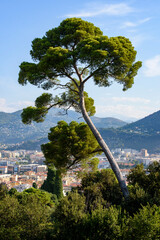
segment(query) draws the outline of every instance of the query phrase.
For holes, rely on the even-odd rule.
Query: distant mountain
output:
[[[112,118],[104,118],[92,117],[93,122],[99,130],[102,136],[108,145],[110,149],[117,148],[131,148],[139,150],[145,147],[151,153],[160,152],[160,111],[158,111],[142,119],[132,123],[128,124],[118,119]],[[48,141],[47,137],[50,128],[56,125],[58,121],[63,120],[69,123],[69,122],[73,121],[82,122],[83,120],[80,114],[73,111],[68,111],[68,115],[65,115],[63,111],[57,108],[53,108],[48,114],[44,122],[42,123],[33,123],[30,125],[25,125],[21,122],[21,118],[20,116],[22,111],[18,111],[13,113],[8,113],[0,112],[0,143],[12,144],[17,144],[14,148],[35,149],[40,149],[40,145]]]
[[[104,139],[108,144],[110,148],[131,148],[135,149],[140,150],[143,148],[147,148],[150,153],[160,152],[160,111],[158,111],[142,119],[130,124],[128,124],[120,128],[116,129],[101,129],[100,131]]]
[[[105,118],[91,117],[91,118],[93,122],[97,128],[116,128],[121,127],[126,125],[127,123],[121,120],[114,118],[109,117]]]
[[[150,134],[148,135],[155,134],[160,134],[160,111],[158,111],[142,119],[130,124],[126,125],[121,129],[123,129],[127,131],[136,133],[145,134]]]
[[[21,115],[22,111],[18,111],[13,113],[8,113],[0,112],[0,143],[6,143],[10,144],[14,143],[14,144],[26,141],[31,141],[47,137],[50,128],[56,125],[58,121],[63,120],[67,122],[68,123],[72,121],[82,122],[84,120],[83,119],[80,114],[76,113],[75,111],[69,110],[67,115],[66,116],[65,111],[57,108],[52,108],[49,112],[46,117],[45,121],[42,123],[36,123],[34,122],[30,125],[26,125],[22,123],[21,119]],[[93,122],[95,123],[96,127],[105,128],[113,127],[114,128],[121,127],[127,124],[125,122],[115,118],[104,118],[92,117]]]
[[[160,110],[140,120],[133,123],[124,125],[123,127],[115,128],[107,128],[108,126],[111,127],[111,122],[113,126],[118,120],[117,124],[121,124],[125,123],[116,119],[108,118],[101,119],[93,117],[94,124],[98,127],[101,134],[104,139],[108,145],[110,149],[119,148],[130,148],[140,150],[145,147],[150,153],[160,153]],[[45,137],[33,138],[28,141],[16,146],[10,149],[26,149],[30,150],[39,149],[41,144],[48,142],[47,136],[48,130]],[[71,111],[65,120],[65,121],[70,120],[75,120],[79,121],[77,113]],[[51,122],[53,127],[54,118],[56,114],[52,112]],[[62,119],[62,115],[57,117]],[[46,123],[50,121],[46,119]],[[20,121],[20,119],[18,124],[22,124]],[[51,118],[48,116],[49,120]],[[56,118],[55,125],[57,121]]]

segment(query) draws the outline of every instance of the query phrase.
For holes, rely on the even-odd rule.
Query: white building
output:
[[[30,184],[22,184],[12,187],[14,188],[19,192],[23,192],[23,191],[32,187]]]

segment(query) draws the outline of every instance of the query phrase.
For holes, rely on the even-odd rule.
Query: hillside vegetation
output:
[[[82,122],[84,121],[80,114],[70,110],[69,110],[67,115],[65,111],[57,108],[55,108],[50,111],[49,112],[44,122],[42,123],[37,123],[33,122],[32,124],[28,125],[23,124],[21,120],[21,115],[22,111],[18,111],[13,113],[8,113],[0,112],[0,143],[19,143],[23,141],[30,141],[39,139],[43,137],[47,137],[50,128],[56,125],[58,121],[63,120],[67,122],[68,123],[72,121]],[[104,118],[92,117],[93,122],[94,122],[97,127],[106,128],[112,127],[115,128],[123,126],[127,123],[126,122],[113,118]]]
[[[104,118],[92,117],[93,121],[98,128],[104,139],[110,148],[131,148],[139,150],[145,147],[151,153],[160,152],[160,110],[142,119],[132,123],[128,124],[118,119],[112,118]],[[34,150],[35,149],[40,149],[40,145],[47,142],[47,138],[48,134],[50,128],[56,125],[58,121],[62,120],[62,119],[68,123],[72,121],[82,122],[82,119],[79,114],[73,111],[68,111],[68,115],[64,115],[64,112],[61,110],[56,108],[48,113],[48,115],[43,123],[33,123],[30,125],[25,125],[21,122],[20,111],[11,114],[0,112],[0,143],[20,143],[20,145],[15,147],[17,148]]]

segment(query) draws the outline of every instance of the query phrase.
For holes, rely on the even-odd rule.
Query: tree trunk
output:
[[[81,93],[80,96],[80,106],[82,113],[84,119],[94,135],[103,151],[107,158],[110,164],[112,169],[115,174],[121,188],[124,197],[126,200],[129,196],[129,193],[127,188],[125,180],[124,180],[121,172],[118,165],[113,156],[107,145],[100,134],[96,127],[95,127],[88,114],[86,110],[84,100],[83,93]]]

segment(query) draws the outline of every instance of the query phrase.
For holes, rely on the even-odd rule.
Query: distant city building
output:
[[[8,166],[9,162],[7,161],[2,160],[1,162],[0,160],[0,166]]]
[[[98,165],[98,169],[106,169],[110,167],[110,165],[107,159],[105,160],[100,160]]]
[[[29,171],[35,171],[36,173],[36,169],[38,164],[28,164],[26,165],[19,165],[18,167],[18,171],[19,173],[23,173]]]
[[[38,165],[36,168],[36,172],[38,173],[39,172],[43,172],[47,170],[47,166],[45,165]]]
[[[149,155],[147,151],[147,149],[141,149],[141,155],[144,157],[148,157]]]
[[[121,154],[122,150],[121,148],[117,148],[112,151],[117,154]]]
[[[8,172],[7,170],[8,174],[14,174],[15,171],[14,166],[8,166],[8,170],[7,168]]]
[[[14,188],[19,192],[23,192],[23,191],[32,187],[32,185],[28,184],[22,184],[12,187]]]
[[[6,174],[7,172],[7,166],[0,166],[0,174]]]
[[[0,183],[5,182],[9,182],[10,180],[11,174],[0,174]]]

